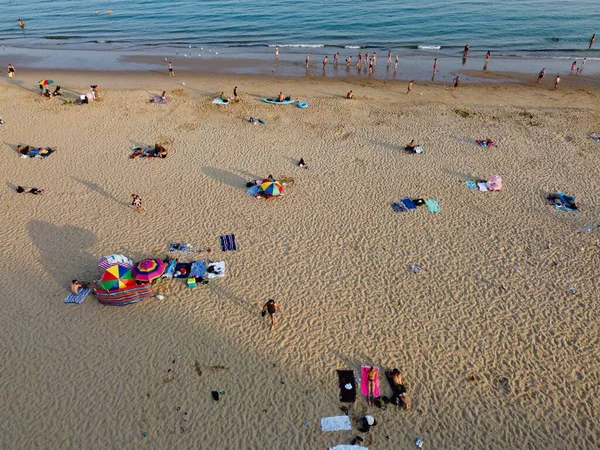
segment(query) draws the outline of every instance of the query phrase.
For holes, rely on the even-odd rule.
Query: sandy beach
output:
[[[219,74],[86,72],[17,70],[17,77],[0,81],[1,211],[0,327],[1,351],[0,448],[157,449],[326,449],[361,435],[369,449],[411,449],[418,437],[428,449],[473,448],[600,448],[598,268],[600,235],[581,229],[599,223],[600,143],[587,137],[600,131],[600,88],[564,76],[558,91],[551,90],[553,75],[549,73],[542,85],[515,76],[510,83],[468,84],[453,92],[449,83],[416,83],[409,96],[404,82],[359,79],[262,77]],[[72,279],[91,281],[102,275],[96,264],[99,257],[117,252],[137,260],[166,254],[168,242],[189,241],[214,250],[199,256],[227,262],[226,277],[189,290],[182,280],[161,280],[155,288],[166,296],[119,308],[103,306],[91,295],[80,305],[62,304]],[[383,369],[398,367],[404,373],[412,404],[410,411],[370,407],[360,393],[350,415],[354,423],[368,412],[379,422],[368,435],[353,431],[321,432],[320,417],[341,415],[336,369],[359,369],[373,363]],[[245,183],[269,175],[289,178],[283,197],[271,201],[247,196]],[[404,197],[437,199],[441,212],[432,215],[423,207],[396,214],[389,205]],[[153,145],[159,139],[171,149],[167,159],[128,159],[132,146]],[[560,190],[576,196],[579,212],[558,211],[544,202],[545,195]],[[501,173],[505,188],[499,192],[469,191],[464,180],[486,178]],[[18,144],[58,147],[57,153],[46,159],[22,159],[15,149]],[[267,298],[276,298],[283,311],[273,332],[259,312]],[[66,104],[64,100],[85,92],[98,83],[103,100],[87,105]],[[35,85],[43,77],[63,86],[64,97],[44,99]],[[280,92],[310,104],[306,109],[259,102]],[[242,101],[222,107],[210,103],[222,90],[230,93],[238,85]],[[221,253],[218,236],[235,232],[239,250]],[[15,194],[17,184],[47,189],[42,196]],[[139,215],[130,205],[130,193],[141,194],[146,212]],[[423,146],[424,154],[408,154],[403,147],[413,138]],[[171,101],[165,105],[150,104],[148,100],[165,89]],[[474,140],[493,137],[497,147],[481,149]],[[217,403],[210,397],[213,390],[226,392]],[[383,395],[391,395],[383,375],[380,380]],[[430,272],[412,273],[412,264],[428,268]],[[249,124],[250,116],[264,119],[265,125]],[[301,156],[309,169],[295,167]],[[344,99],[351,88],[357,98]]]

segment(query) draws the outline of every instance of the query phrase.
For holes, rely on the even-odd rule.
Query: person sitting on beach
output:
[[[26,188],[25,188],[21,186],[17,186],[16,191],[18,193],[26,193],[35,195],[39,195],[44,193],[46,191],[43,189],[39,189],[34,187]]]
[[[79,293],[79,289],[81,288],[85,289],[89,286],[87,285],[89,284],[80,282],[77,280],[72,280],[71,287],[70,285],[70,290],[72,294],[76,295]]]
[[[347,94],[347,99],[352,99],[354,98],[354,94],[352,90],[350,90]]]
[[[50,89],[45,89],[42,95],[45,97],[50,98],[52,97],[52,95],[49,90]]]
[[[276,101],[279,102],[283,102],[285,100],[285,96],[284,96],[283,92],[280,92],[278,96]]]
[[[166,100],[167,98],[167,96],[166,91],[163,91],[160,97],[162,100]]]
[[[229,97],[225,92],[221,92],[220,97],[219,97],[221,101],[228,101],[229,99]]]
[[[53,92],[52,92],[51,96],[61,96],[62,94],[60,93],[61,87],[60,85],[57,85]]]
[[[91,90],[94,96],[94,99],[96,99],[100,98],[98,85],[91,85]]]
[[[406,151],[408,151],[412,153],[423,153],[423,150],[420,144],[417,144],[415,140],[414,139],[410,141],[410,143],[405,147]]]
[[[298,167],[303,168],[307,168],[307,167],[303,159],[304,158],[301,158],[298,164]]]

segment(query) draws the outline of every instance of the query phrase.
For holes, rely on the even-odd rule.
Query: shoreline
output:
[[[285,48],[278,59],[272,54],[253,52],[230,53],[208,52],[206,48],[200,53],[189,53],[158,50],[143,52],[62,49],[21,49],[9,48],[0,53],[0,64],[5,65],[11,63],[18,69],[57,70],[109,72],[151,72],[166,73],[167,61],[172,61],[176,73],[228,74],[270,76],[288,76],[300,78],[318,77],[331,79],[404,81],[414,80],[420,82],[450,82],[458,73],[464,83],[499,83],[535,79],[542,67],[546,69],[547,77],[560,74],[564,82],[568,79],[580,84],[600,85],[600,61],[587,60],[584,74],[569,76],[570,59],[492,57],[488,71],[483,70],[483,57],[469,57],[464,65],[461,58],[435,55],[427,56],[400,56],[398,68],[394,69],[394,63],[387,65],[385,55],[379,57],[373,73],[369,73],[366,65],[357,70],[355,52],[363,50],[352,50],[352,65],[347,67],[344,60],[351,52],[340,53],[340,63],[335,67],[330,53],[328,65],[323,69],[321,61],[326,54],[322,49],[311,49],[311,61],[307,69],[304,63],[304,52],[285,53]],[[433,78],[432,63],[438,57],[438,69]],[[492,74],[499,74],[498,79]]]

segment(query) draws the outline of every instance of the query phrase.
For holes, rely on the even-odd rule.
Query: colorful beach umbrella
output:
[[[53,80],[42,79],[44,80],[40,80],[38,84],[43,86],[47,86],[55,84]]]
[[[283,191],[283,187],[278,181],[270,179],[264,179],[260,185],[261,189],[266,195],[271,196],[279,196]]]
[[[159,259],[146,259],[136,264],[133,268],[133,274],[136,280],[145,281],[151,281],[161,276],[165,272],[167,265],[166,263]]]
[[[109,267],[103,274],[98,284],[103,290],[116,290],[133,286],[135,283],[134,277],[130,269],[116,264],[115,266]]]

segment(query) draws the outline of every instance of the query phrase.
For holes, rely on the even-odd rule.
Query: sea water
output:
[[[378,49],[380,59],[384,60],[388,49],[403,56],[434,54],[442,56],[460,56],[465,43],[470,43],[471,54],[482,54],[489,50],[493,56],[572,58],[600,59],[600,34],[593,50],[588,50],[589,39],[594,32],[600,32],[600,0],[484,0],[421,0],[414,2],[395,0],[297,0],[71,0],[1,0],[0,5],[0,43],[6,47],[67,48],[106,50],[131,50],[149,48],[176,48],[197,55],[209,47],[215,52],[227,48],[241,48],[248,52],[272,54],[275,44],[285,51],[304,52],[319,49],[324,53],[356,54],[362,49]],[[20,29],[17,21],[20,17],[25,21],[25,29]]]

